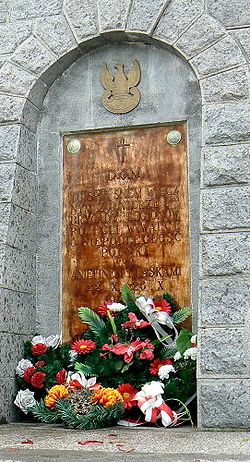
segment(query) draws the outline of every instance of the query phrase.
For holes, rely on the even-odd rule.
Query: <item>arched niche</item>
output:
[[[198,290],[199,245],[198,241],[199,229],[199,208],[201,133],[201,97],[199,84],[195,74],[188,63],[171,49],[165,49],[154,44],[133,43],[112,43],[88,52],[68,68],[51,86],[44,102],[37,133],[38,145],[38,185],[37,264],[37,329],[45,335],[61,331],[62,305],[62,195],[63,160],[62,138],[65,133],[78,133],[91,130],[113,130],[117,128],[131,128],[141,126],[187,122],[189,202],[190,232],[193,322],[196,326]],[[128,70],[135,58],[139,61],[142,74],[140,85],[141,99],[140,104],[130,113],[118,115],[108,112],[101,103],[103,88],[100,82],[100,72],[102,64],[106,63],[112,68],[118,62],[123,63]]]

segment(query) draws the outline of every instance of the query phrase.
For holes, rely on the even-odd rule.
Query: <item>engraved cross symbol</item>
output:
[[[118,159],[121,164],[124,164],[125,159],[126,149],[132,146],[130,143],[126,143],[124,139],[125,138],[122,138],[117,145],[117,149]]]

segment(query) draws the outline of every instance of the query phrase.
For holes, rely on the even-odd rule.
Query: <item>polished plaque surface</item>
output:
[[[96,307],[104,301],[119,300],[121,286],[128,284],[136,293],[151,296],[168,292],[172,294],[180,307],[190,304],[190,276],[187,166],[186,125],[183,124],[139,128],[119,131],[94,132],[64,137],[63,230],[63,324],[64,340],[75,338],[82,332],[83,328],[77,316],[77,309],[81,306]],[[172,147],[167,141],[167,134],[174,129],[181,133],[181,141]],[[80,149],[75,153],[68,150],[70,140],[77,138],[80,142]]]

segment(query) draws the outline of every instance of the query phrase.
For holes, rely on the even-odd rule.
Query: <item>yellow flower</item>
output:
[[[54,385],[49,391],[47,395],[44,400],[45,406],[46,406],[50,408],[56,407],[55,406],[58,400],[63,398],[67,398],[69,394],[67,388],[63,385]]]
[[[101,404],[103,407],[107,408],[112,406],[116,404],[119,400],[122,404],[123,400],[122,396],[118,391],[118,390],[111,388],[101,388],[98,390],[96,390],[93,399],[93,403],[96,404]]]

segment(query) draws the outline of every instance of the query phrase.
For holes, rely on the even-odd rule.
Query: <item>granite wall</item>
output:
[[[0,286],[1,314],[0,335],[0,420],[10,420],[14,418],[11,401],[14,390],[14,367],[21,356],[22,342],[36,331],[36,287],[37,241],[36,233],[37,219],[37,185],[41,183],[37,173],[36,148],[37,126],[46,93],[53,82],[80,57],[101,46],[111,47],[112,42],[138,42],[159,47],[179,56],[191,66],[199,82],[202,96],[202,132],[200,200],[200,221],[195,224],[199,232],[198,265],[199,300],[197,304],[200,350],[198,369],[199,427],[240,427],[249,425],[249,362],[247,344],[249,325],[247,314],[247,274],[248,268],[247,235],[247,164],[249,132],[247,64],[249,59],[247,1],[223,0],[83,0],[0,0]]]

